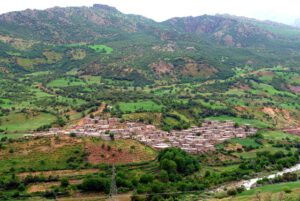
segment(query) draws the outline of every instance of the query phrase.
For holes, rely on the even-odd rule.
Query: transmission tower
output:
[[[115,197],[117,194],[116,178],[116,171],[115,166],[113,163],[112,170],[112,175],[111,184],[109,198],[110,201],[116,201]]]

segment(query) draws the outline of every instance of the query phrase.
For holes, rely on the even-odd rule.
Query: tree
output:
[[[178,173],[186,175],[190,174],[198,170],[199,170],[200,164],[199,166],[199,161],[194,157],[182,150],[177,148],[169,148],[160,152],[158,159],[160,163],[160,167],[164,170],[166,170],[169,174],[172,173]]]
[[[112,141],[116,140],[115,139],[115,134],[111,132],[109,135]]]
[[[154,180],[154,177],[150,174],[143,174],[140,178],[140,182],[145,184],[150,183]]]
[[[177,164],[173,161],[168,159],[163,159],[160,164],[160,165],[162,169],[168,171],[166,172],[172,173],[176,172],[177,168]]]
[[[67,187],[69,184],[69,180],[67,178],[63,178],[61,181],[61,187]]]
[[[159,174],[159,179],[163,182],[168,182],[169,180],[169,176],[167,171],[163,170],[161,170]]]
[[[84,179],[83,183],[79,186],[80,188],[81,189],[85,191],[98,191],[107,193],[109,192],[110,184],[109,180],[108,179],[99,177],[100,178],[88,178]]]
[[[66,124],[66,122],[62,119],[64,118],[58,117],[56,123],[61,127],[65,126]]]

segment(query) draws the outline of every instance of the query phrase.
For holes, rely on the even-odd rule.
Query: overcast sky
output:
[[[226,13],[241,16],[251,17],[264,20],[267,19],[289,24],[293,24],[295,19],[300,17],[300,0],[0,0],[0,13],[6,13],[4,12],[23,10],[29,8],[34,9],[43,9],[58,6],[64,7],[69,6],[90,6],[96,3],[101,4],[105,4],[113,6],[125,13],[135,14],[139,14],[157,21],[162,21],[177,16],[179,17],[184,16],[196,16],[204,14],[215,14],[217,13],[222,14]]]

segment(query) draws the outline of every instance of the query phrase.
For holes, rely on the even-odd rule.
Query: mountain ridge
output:
[[[177,81],[192,79],[200,80],[207,79],[211,76],[218,77],[222,74],[233,74],[233,67],[241,67],[249,65],[255,68],[265,65],[270,67],[278,65],[294,66],[300,64],[300,59],[297,57],[300,41],[294,39],[300,37],[300,29],[295,28],[272,22],[260,21],[248,18],[225,15],[205,15],[194,17],[187,17],[173,18],[160,23],[138,15],[124,14],[111,6],[96,4],[91,7],[69,7],[65,8],[57,7],[41,10],[27,10],[19,12],[13,12],[0,15],[0,41],[5,44],[0,49],[7,58],[2,60],[2,65],[15,72],[21,69],[30,72],[43,69],[66,71],[70,69],[65,51],[82,51],[86,55],[84,59],[72,61],[74,68],[78,68],[82,74],[92,73],[125,79],[128,76],[132,78],[131,74],[140,75],[142,79],[152,82],[162,78]],[[103,57],[91,52],[87,46],[95,44],[104,44],[113,48],[114,52]],[[65,56],[60,60],[49,62],[41,61],[45,56],[45,50],[52,50]],[[28,58],[32,64],[28,64]],[[11,52],[15,52],[12,56]]]

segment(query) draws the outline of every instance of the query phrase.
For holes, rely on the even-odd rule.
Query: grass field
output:
[[[31,131],[36,129],[43,125],[49,124],[55,121],[56,120],[55,116],[52,115],[47,113],[40,113],[33,115],[26,115],[22,113],[12,113],[7,116],[1,118],[2,123],[0,127],[0,129],[7,130],[8,133],[17,132],[22,132]]]
[[[102,79],[101,78],[100,76],[84,76],[83,78],[87,83],[88,84],[100,84]]]
[[[111,54],[113,52],[113,48],[109,47],[105,45],[89,45],[88,47],[92,49],[96,52],[101,53]]]
[[[254,148],[258,148],[260,145],[254,140],[256,139],[250,138],[235,138],[228,141],[232,143],[237,143],[243,146],[252,146]]]
[[[282,131],[265,131],[261,134],[265,137],[264,138],[272,140],[280,140],[288,138],[292,140],[300,140],[300,136],[298,136],[286,133]]]
[[[295,182],[283,183],[271,185],[267,185],[246,191],[242,193],[241,192],[241,196],[246,195],[254,195],[259,192],[270,192],[275,193],[283,191],[286,188],[293,189],[298,188],[296,189],[300,189],[300,181]]]
[[[288,154],[289,151],[283,148],[273,147],[272,145],[265,143],[264,145],[256,149],[246,152],[247,151],[243,152],[237,152],[233,154],[239,157],[241,156],[245,158],[254,158],[256,157],[256,153],[258,152],[262,152],[267,151],[273,154],[279,151],[281,151],[285,153],[286,154]],[[290,152],[294,153],[296,150],[295,148],[291,148]]]
[[[135,102],[122,102],[118,103],[118,105],[121,111],[125,113],[130,113],[138,111],[147,111],[156,112],[160,112],[162,108],[162,105],[159,105],[155,103],[152,101],[139,101]]]
[[[47,87],[60,87],[77,86],[82,86],[86,84],[82,80],[78,79],[61,78],[59,79],[54,80],[47,84]]]
[[[121,117],[124,119],[128,121],[133,121],[144,120],[146,122],[153,122],[151,123],[159,127],[162,116],[160,113],[146,112],[142,113],[135,113],[125,114]]]
[[[263,122],[259,120],[253,119],[245,119],[236,117],[226,116],[218,116],[216,117],[210,117],[207,119],[212,120],[217,120],[222,121],[227,120],[231,120],[239,124],[249,124],[255,127],[260,128],[266,128],[270,126],[268,124]]]
[[[226,107],[223,103],[219,102],[206,102],[202,100],[199,100],[199,101],[204,107],[214,109],[226,109]]]
[[[257,200],[266,201],[268,200],[273,201],[280,201],[278,200],[287,201],[298,201],[300,197],[300,181],[295,181],[297,182],[283,183],[270,185],[266,185],[261,187],[259,187],[246,191],[245,191],[238,195],[233,197],[229,197],[222,199],[209,199],[209,201],[253,201]],[[288,189],[292,191],[289,193],[285,193],[284,190]]]
[[[3,137],[10,139],[15,139],[24,137],[24,135],[31,135],[29,134],[24,133],[24,134],[19,133],[17,134],[0,134],[0,139],[5,138]]]
[[[11,108],[13,104],[12,104],[11,100],[7,99],[1,99],[0,97],[0,106],[4,108]]]

